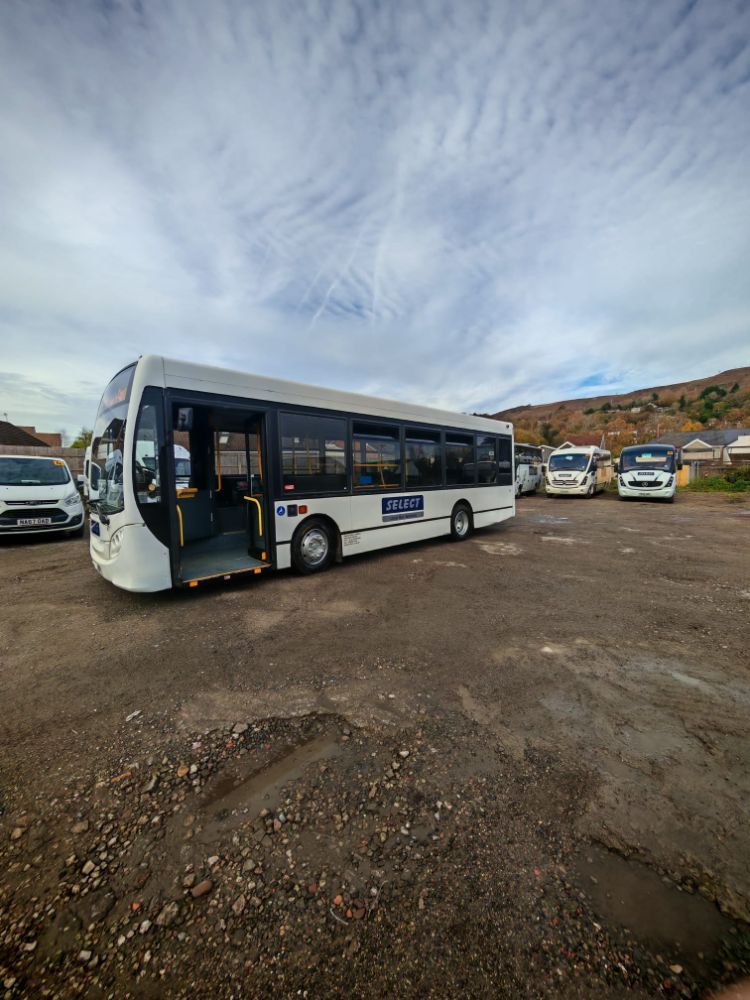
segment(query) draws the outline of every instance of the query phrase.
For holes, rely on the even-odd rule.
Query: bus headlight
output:
[[[118,555],[121,549],[123,530],[122,528],[115,531],[110,540],[110,558]]]

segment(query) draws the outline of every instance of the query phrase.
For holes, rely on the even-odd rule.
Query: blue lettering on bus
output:
[[[387,522],[420,518],[424,516],[424,495],[410,495],[409,496],[385,497],[381,499],[382,511],[382,521]]]

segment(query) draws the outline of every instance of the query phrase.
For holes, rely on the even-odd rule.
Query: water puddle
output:
[[[722,940],[728,936],[734,925],[730,919],[722,915],[716,906],[701,896],[680,891],[672,882],[664,882],[658,874],[639,862],[627,859],[598,845],[590,845],[583,853],[576,866],[579,883],[592,900],[595,908],[606,920],[622,927],[670,960],[676,959],[699,975],[704,974],[719,955]]]
[[[309,741],[292,749],[258,771],[252,760],[244,759],[231,764],[208,784],[198,808],[204,821],[196,830],[196,839],[205,844],[213,843],[244,823],[256,818],[262,809],[277,810],[283,800],[282,790],[302,776],[308,765],[338,756],[341,752],[338,730],[331,728]]]

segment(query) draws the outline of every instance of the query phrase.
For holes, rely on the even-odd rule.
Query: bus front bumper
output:
[[[90,535],[90,553],[93,566],[99,575],[119,588],[134,592],[153,592],[172,588],[172,583],[169,550],[159,542],[144,524],[127,524],[112,531],[112,541],[98,536],[92,531]],[[113,536],[119,536],[115,545]]]
[[[655,487],[641,488],[622,485],[618,481],[618,492],[620,497],[627,498],[652,499],[668,499],[674,496],[675,492],[675,485],[660,487]]]
[[[591,484],[588,481],[567,485],[545,483],[545,489],[546,493],[552,495],[577,495],[581,496],[587,494]]]

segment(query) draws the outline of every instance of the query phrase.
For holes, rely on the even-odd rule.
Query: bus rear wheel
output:
[[[312,518],[299,527],[295,534],[292,543],[292,562],[295,569],[302,574],[310,574],[323,571],[329,567],[334,555],[334,545],[333,534],[330,527],[324,520],[317,518]]]
[[[469,537],[473,529],[473,522],[470,508],[467,504],[461,503],[454,507],[451,517],[451,536],[454,541],[462,541]]]

